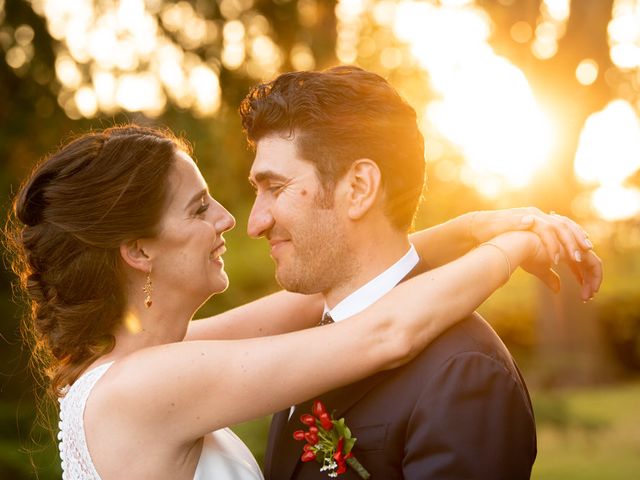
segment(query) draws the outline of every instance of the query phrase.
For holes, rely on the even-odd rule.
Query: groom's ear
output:
[[[348,183],[348,207],[347,212],[349,217],[354,220],[360,219],[366,215],[377,202],[381,188],[382,175],[377,163],[370,159],[365,158],[354,161],[346,175]]]
[[[144,247],[144,242],[141,240],[133,240],[124,242],[120,246],[120,254],[125,263],[134,269],[145,272],[149,272],[151,269],[151,260]]]

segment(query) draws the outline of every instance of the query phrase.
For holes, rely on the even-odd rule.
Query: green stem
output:
[[[318,433],[318,437],[322,440],[324,440],[330,443],[333,443],[331,438],[328,436],[324,434],[322,430],[319,430]]]
[[[355,470],[360,477],[365,480],[369,479],[371,476],[370,474],[355,457],[346,458],[346,462],[351,468]]]

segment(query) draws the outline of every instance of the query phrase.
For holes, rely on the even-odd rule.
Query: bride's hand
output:
[[[557,293],[561,287],[560,277],[554,269],[545,245],[540,237],[532,233],[521,232],[520,235],[524,234],[528,235],[529,243],[525,254],[525,258],[520,265],[525,271],[537,277],[552,290]],[[581,285],[581,297],[583,301],[589,300],[597,293],[602,277],[602,264],[600,260],[594,252],[589,250],[581,262],[577,263],[570,259],[566,262],[572,270],[576,279]],[[562,245],[555,245],[556,248],[562,249]],[[566,251],[562,258],[567,258]],[[513,231],[513,235],[519,234]],[[509,235],[508,233],[499,236]]]
[[[560,288],[559,276],[551,267],[551,263],[558,265],[561,260],[566,261],[576,279],[581,285],[581,298],[588,301],[598,291],[602,280],[602,262],[592,250],[593,246],[584,230],[574,221],[566,217],[553,213],[547,214],[534,207],[527,207],[489,211],[477,211],[469,214],[469,234],[475,242],[482,243],[502,233],[517,230],[528,230],[536,234],[539,238],[537,255],[541,255],[543,249],[548,260],[548,268],[541,268],[542,258],[540,256],[533,271],[525,269],[538,277],[555,292]]]
[[[554,213],[547,214],[535,207],[521,207],[498,210],[491,210],[471,212],[468,214],[469,234],[474,241],[479,244],[507,231],[529,230],[540,237],[551,259],[557,264],[562,258],[562,250],[569,253],[571,258],[579,262],[583,254],[593,248],[587,234],[580,225],[568,218]]]

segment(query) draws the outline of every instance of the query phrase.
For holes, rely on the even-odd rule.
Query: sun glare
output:
[[[597,188],[593,193],[591,199],[592,205],[599,217],[605,220],[610,221],[624,220],[636,217],[640,214],[640,190],[636,188],[630,188],[619,185],[608,185]]]
[[[629,103],[620,99],[607,105],[604,110],[592,114],[587,120],[581,134],[575,160],[575,171],[578,179],[589,184],[604,184],[621,183],[640,168],[640,121]]]
[[[591,198],[593,206],[601,217],[608,220],[619,220],[633,217],[640,214],[640,189],[623,186],[625,181],[640,168],[640,120],[629,103],[621,100],[611,102],[603,111],[592,114],[586,121],[580,136],[579,144],[574,163],[574,167],[577,178],[585,184],[597,187]]]
[[[127,331],[134,334],[142,331],[142,327],[141,323],[140,318],[131,312],[128,312],[125,317],[124,321],[124,325]]]
[[[487,196],[495,196],[511,188],[526,186],[547,160],[551,141],[549,124],[538,107],[529,84],[522,72],[505,58],[497,55],[488,42],[491,31],[490,20],[484,11],[473,6],[473,2],[457,2],[455,8],[422,2],[404,1],[399,4],[395,16],[394,30],[398,38],[409,45],[415,58],[429,74],[432,88],[440,95],[440,99],[429,104],[425,112],[426,123],[460,149],[468,166],[468,172],[462,177]]]

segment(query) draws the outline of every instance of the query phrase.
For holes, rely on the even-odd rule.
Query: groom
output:
[[[419,259],[407,236],[424,186],[424,140],[416,125],[416,113],[383,78],[355,67],[337,67],[321,72],[290,72],[254,88],[242,102],[240,110],[247,138],[257,152],[249,177],[257,192],[248,225],[249,235],[268,239],[279,283],[288,290],[308,294],[321,292],[325,299],[325,314],[318,325],[344,320],[369,306],[400,282],[420,272]],[[357,440],[353,453],[375,480],[408,479],[528,479],[536,454],[536,434],[532,408],[527,390],[512,357],[490,327],[479,315],[474,314],[443,334],[406,366],[379,374],[320,396],[327,409],[345,420]],[[302,444],[292,438],[293,431],[304,428],[298,417],[311,411],[311,400],[276,414],[272,422],[265,461],[266,480],[327,479],[318,462],[301,462]],[[364,352],[344,351],[344,368],[349,368],[349,359]],[[341,478],[360,478],[350,468]]]

